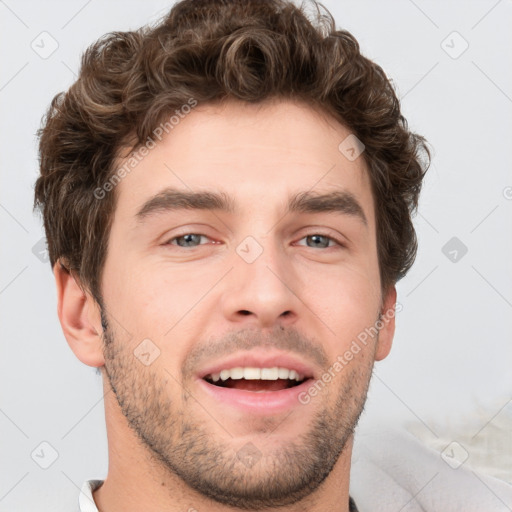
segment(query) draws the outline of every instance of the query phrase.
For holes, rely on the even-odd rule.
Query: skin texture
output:
[[[351,131],[305,104],[275,100],[258,106],[232,101],[219,105],[198,105],[115,187],[118,198],[102,280],[103,309],[57,264],[54,269],[58,290],[60,322],[71,349],[84,364],[102,368],[109,453],[109,472],[104,484],[93,494],[100,512],[127,511],[239,510],[348,511],[348,494],[353,430],[363,407],[374,361],[388,355],[394,332],[394,317],[385,316],[379,333],[306,405],[300,403],[281,414],[242,414],[237,408],[219,403],[201,389],[196,373],[208,364],[239,351],[276,349],[293,354],[320,375],[348,350],[356,337],[395,305],[396,288],[381,292],[377,254],[375,216],[370,184],[364,159],[348,160],[337,148]],[[187,191],[220,191],[231,198],[237,212],[186,209],[159,212],[140,222],[135,216],[144,203],[167,187]],[[353,194],[367,218],[366,226],[357,215],[342,213],[286,213],[287,198],[299,192],[327,193],[343,190]],[[245,262],[236,249],[250,235],[263,250],[252,263]],[[150,353],[159,355],[146,367],[133,353],[144,339],[151,340]],[[238,454],[249,446],[258,451],[258,461],[250,467],[242,463]],[[187,247],[179,236],[189,233],[203,234]]]

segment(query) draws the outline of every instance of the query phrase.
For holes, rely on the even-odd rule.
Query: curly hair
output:
[[[80,285],[89,290],[97,300],[101,299],[101,278],[108,246],[108,237],[116,204],[115,190],[110,190],[100,198],[94,192],[114,176],[116,160],[124,149],[131,151],[147,143],[161,121],[194,98],[200,105],[234,99],[256,104],[270,98],[299,100],[329,115],[351,130],[364,145],[363,157],[368,168],[376,214],[377,246],[382,290],[407,274],[416,256],[417,240],[411,217],[417,209],[422,180],[430,164],[430,152],[424,138],[410,131],[391,82],[379,66],[362,55],[357,41],[348,31],[336,29],[334,18],[323,5],[313,1],[313,14],[287,0],[184,0],[175,4],[167,15],[155,26],[146,26],[134,31],[109,33],[94,43],[83,54],[79,76],[69,90],[54,97],[39,130],[40,175],[36,181],[34,208],[39,208],[43,216],[51,266],[58,262],[78,277]]]

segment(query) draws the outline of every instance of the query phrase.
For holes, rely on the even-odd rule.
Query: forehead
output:
[[[349,160],[339,148],[352,135],[350,130],[333,119],[305,104],[288,101],[274,101],[256,105],[231,100],[223,104],[195,106],[190,113],[175,118],[171,129],[152,145],[142,158],[138,153],[137,162],[116,187],[118,216],[134,217],[139,209],[148,199],[167,187],[191,191],[216,189],[236,198],[237,205],[248,209],[265,205],[270,209],[279,203],[282,207],[283,198],[301,192],[328,193],[341,188],[354,194],[363,205],[367,218],[373,219],[373,204],[367,168],[363,157]],[[128,157],[116,162],[118,168],[127,167]]]

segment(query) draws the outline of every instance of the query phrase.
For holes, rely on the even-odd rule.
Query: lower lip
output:
[[[199,385],[206,393],[217,401],[236,408],[245,412],[265,414],[274,414],[287,411],[294,407],[303,406],[299,399],[299,395],[307,391],[311,384],[311,379],[308,379],[296,386],[278,391],[270,391],[258,392],[229,388],[220,387],[209,383],[203,379],[199,379]]]

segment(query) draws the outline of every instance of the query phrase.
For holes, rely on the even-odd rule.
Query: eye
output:
[[[176,245],[180,247],[195,247],[199,245],[204,245],[200,243],[201,239],[210,239],[204,235],[193,233],[186,233],[186,234],[175,237],[169,240],[166,244],[172,245]]]
[[[300,240],[306,240],[306,244],[308,247],[319,248],[327,248],[334,245],[342,246],[342,244],[333,238],[329,236],[320,234],[313,234],[305,237]],[[305,245],[300,243],[297,245]],[[332,245],[329,245],[331,241]]]

